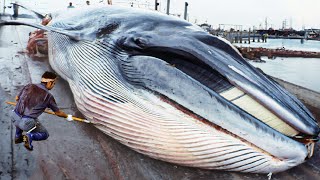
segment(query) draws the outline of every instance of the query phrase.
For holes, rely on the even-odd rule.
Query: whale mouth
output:
[[[160,59],[166,62],[194,79],[215,92],[233,104],[242,109],[242,112],[249,114],[254,117],[258,120],[266,124],[277,131],[289,137],[305,144],[309,144],[311,140],[312,141],[318,141],[317,135],[308,135],[300,132],[292,127],[276,115],[266,107],[261,104],[253,97],[235,85],[234,85],[225,77],[217,71],[213,69],[206,64],[202,61],[191,55],[185,52],[181,52],[177,51],[173,53],[165,49],[161,49],[161,52],[155,48],[151,48],[145,51],[147,51],[146,55],[152,56]]]
[[[295,113],[303,116],[302,119],[300,115],[299,123],[292,122],[290,117],[285,117],[276,109],[272,107],[275,104],[273,102],[269,104],[262,100],[263,96],[252,93],[252,89],[247,88],[239,83],[235,76],[241,76],[241,78],[250,76],[262,79],[265,84],[271,86],[271,88],[279,90],[283,93],[287,93],[285,90],[272,80],[255,70],[247,63],[238,65],[238,62],[229,64],[220,63],[219,65],[212,63],[212,60],[203,60],[203,56],[198,55],[204,52],[197,52],[193,49],[176,48],[168,47],[146,46],[147,40],[136,40],[134,41],[139,44],[134,47],[133,57],[137,56],[136,59],[143,57],[154,58],[161,61],[168,66],[191,79],[191,82],[197,84],[208,93],[216,98],[222,104],[241,116],[249,119],[255,123],[259,122],[258,125],[262,124],[271,131],[275,131],[296,142],[303,144],[307,150],[307,159],[313,155],[315,142],[318,141],[319,128],[311,114],[302,104],[296,103],[297,100],[289,96],[285,100],[281,99],[279,104],[284,103],[288,100],[295,105],[286,104],[289,108],[290,115]],[[175,88],[169,85],[167,91],[162,88],[158,88],[166,82],[162,83],[158,83],[158,87],[144,83],[144,87],[160,95],[163,100],[185,113],[194,117],[201,121],[209,124],[213,127],[221,130],[246,142],[253,144],[259,148],[259,145],[250,142],[235,132],[231,132],[228,128],[222,126],[211,119],[206,113],[199,113],[197,108],[192,107],[192,102],[185,103],[187,96],[178,97],[167,92]],[[240,58],[237,55],[229,56],[224,55],[223,58],[233,61]],[[212,57],[220,55],[210,53],[213,52],[211,46],[205,53]],[[247,68],[244,66],[249,66],[249,69],[252,74],[246,74],[241,68]],[[268,94],[268,98],[279,98],[279,95]],[[128,81],[135,83],[134,79],[129,76]],[[249,83],[255,84],[250,79]],[[261,90],[258,87],[255,91]],[[307,130],[311,127],[311,131]],[[307,128],[302,126],[308,126]]]

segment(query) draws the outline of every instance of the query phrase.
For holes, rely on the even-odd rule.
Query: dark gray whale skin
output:
[[[271,79],[245,61],[236,49],[230,44],[221,38],[209,34],[197,26],[178,18],[155,12],[131,8],[108,6],[106,7],[91,7],[84,9],[78,9],[55,15],[50,24],[45,26],[17,21],[1,21],[0,25],[26,25],[47,30],[49,34],[49,48],[50,64],[59,75],[68,81],[73,92],[79,109],[86,117],[96,123],[99,129],[137,151],[155,158],[183,165],[211,169],[219,169],[233,171],[254,172],[265,173],[282,171],[302,163],[308,154],[306,146],[279,132],[220,95],[232,88],[238,88],[298,132],[303,136],[317,137],[320,130],[316,121],[309,111],[300,101]],[[152,117],[149,121],[157,126],[156,121],[152,121],[153,116],[165,119],[170,116],[177,116],[176,121],[180,123],[183,119],[178,112],[166,107],[163,103],[170,104],[178,110],[184,109],[183,113],[195,115],[198,120],[215,130],[216,136],[233,138],[228,146],[213,145],[200,152],[201,156],[198,160],[196,155],[192,154],[184,159],[180,156],[197,150],[180,151],[175,145],[171,145],[172,139],[152,133],[148,134],[148,127],[138,132],[142,125],[133,130],[121,123],[120,116],[126,121],[126,114],[112,118],[105,115],[109,108],[119,112],[133,113],[137,110],[125,109],[127,104],[132,104],[141,109],[147,116],[137,118]],[[219,159],[219,148],[229,153]],[[244,152],[243,145],[238,145],[241,140],[251,152]],[[157,103],[164,109],[160,112],[152,105]],[[155,136],[152,141],[143,139],[151,134]],[[137,139],[131,139],[132,131],[136,132]],[[169,153],[158,151],[159,145]],[[153,97],[165,100],[158,103]],[[175,154],[176,158],[170,153],[172,148]],[[212,155],[208,153],[208,149],[213,149]],[[164,114],[154,116],[155,112]],[[161,128],[158,132],[166,132]],[[95,95],[86,95],[87,92]]]

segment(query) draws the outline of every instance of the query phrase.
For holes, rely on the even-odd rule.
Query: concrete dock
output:
[[[268,178],[266,174],[250,174],[199,169],[184,167],[149,158],[132,150],[99,131],[94,126],[78,122],[69,122],[64,119],[54,116],[46,114],[41,115],[39,119],[49,132],[50,136],[47,141],[34,142],[34,151],[30,152],[25,149],[22,144],[15,145],[13,141],[15,129],[10,120],[10,112],[14,108],[10,105],[5,104],[5,101],[14,101],[14,97],[16,96],[23,86],[29,83],[39,83],[43,72],[51,69],[46,58],[42,58],[34,60],[22,52],[26,46],[29,32],[33,31],[33,28],[22,26],[5,26],[0,28],[0,118],[0,179],[5,180],[16,179],[20,180],[31,179],[39,180],[44,179],[52,179],[56,180],[63,179],[124,179],[137,179],[141,180],[146,179],[219,179],[242,180],[246,179],[265,180]],[[318,142],[315,148],[314,156],[309,160],[303,164],[290,170],[273,175],[272,179],[276,180],[289,179],[304,179],[309,180],[320,179],[320,149]],[[66,82],[60,78],[57,84],[51,92],[54,96],[59,107],[69,114],[73,114],[82,117],[75,106],[70,88]],[[304,96],[297,96],[305,102],[320,121],[320,102],[310,101],[304,101]],[[309,91],[294,85],[287,87],[290,90],[294,89],[295,94],[304,94]],[[11,19],[11,16],[0,16],[1,19]],[[21,19],[19,20],[36,21],[32,19]],[[314,92],[315,96],[319,97],[319,93]],[[286,84],[286,82],[281,82],[281,84]]]

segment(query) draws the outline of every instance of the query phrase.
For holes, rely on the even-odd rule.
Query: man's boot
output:
[[[25,148],[31,151],[33,150],[32,142],[33,140],[38,141],[45,140],[49,137],[48,133],[44,132],[36,132],[32,133],[27,133],[27,134],[23,136],[23,141],[25,142],[24,146],[27,147]]]
[[[32,137],[31,133],[27,133],[26,135],[23,135],[23,139],[24,145],[27,150],[32,151],[33,150],[32,141]]]
[[[23,142],[23,138],[22,133],[23,132],[20,128],[16,127],[15,140],[15,144],[18,144]]]

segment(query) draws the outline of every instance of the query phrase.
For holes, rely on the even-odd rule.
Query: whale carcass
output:
[[[78,109],[100,130],[127,146],[141,153],[157,159],[186,166],[208,169],[261,173],[280,172],[300,164],[312,156],[314,141],[318,139],[319,127],[313,116],[300,101],[271,79],[245,61],[236,49],[223,39],[209,34],[197,26],[175,17],[145,10],[112,6],[79,9],[59,14],[46,26],[18,21],[1,21],[0,25],[26,25],[48,30],[49,59],[51,67],[69,83]]]

